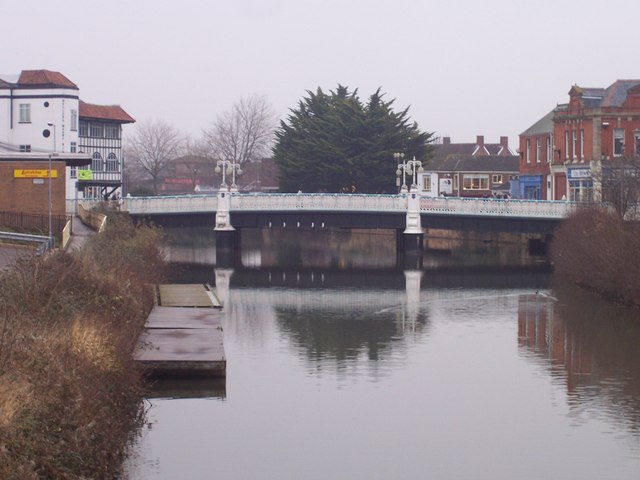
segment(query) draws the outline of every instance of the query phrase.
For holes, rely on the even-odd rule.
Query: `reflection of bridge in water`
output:
[[[403,321],[414,324],[419,321],[421,316],[425,316],[429,305],[435,302],[452,302],[464,294],[461,287],[482,289],[493,288],[522,288],[530,292],[546,284],[548,273],[541,269],[503,269],[502,275],[486,269],[480,270],[464,269],[446,272],[426,272],[421,270],[356,272],[288,270],[250,270],[214,269],[216,291],[223,304],[231,306],[246,303],[257,305],[271,304],[276,308],[292,309],[300,311],[305,309],[338,312],[351,312],[356,308],[363,314],[376,314],[391,310],[398,314]],[[358,277],[358,288],[354,288],[354,275]]]

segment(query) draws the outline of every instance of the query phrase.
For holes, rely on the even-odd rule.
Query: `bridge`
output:
[[[551,235],[558,224],[574,210],[577,204],[563,201],[436,197],[423,197],[414,191],[397,195],[371,194],[321,194],[317,193],[279,194],[242,194],[221,190],[215,195],[198,195],[155,197],[126,197],[121,207],[133,216],[149,218],[158,223],[167,225],[186,225],[195,221],[216,228],[216,250],[233,252],[238,249],[238,232],[243,228],[261,228],[265,227],[319,229],[330,228],[396,229],[398,251],[403,253],[422,251],[422,234],[426,228],[486,232],[506,232]]]

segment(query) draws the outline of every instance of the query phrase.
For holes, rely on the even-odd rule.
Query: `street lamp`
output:
[[[411,189],[412,191],[417,190],[417,174],[425,172],[422,166],[421,161],[416,160],[414,155],[413,159],[406,162],[406,167],[411,175],[412,173],[412,182]]]
[[[241,167],[239,163],[235,163],[230,160],[219,160],[216,165],[215,172],[222,175],[222,182],[220,187],[225,189],[227,188],[226,181],[226,175],[232,175],[232,183],[230,189],[233,193],[238,191],[236,183],[236,173],[239,177],[243,173]]]
[[[51,181],[52,173],[52,156],[57,155],[56,150],[57,150],[56,139],[56,126],[53,122],[48,122],[47,125],[53,128],[54,147],[53,152],[50,152],[48,156],[48,234],[50,245],[52,248],[54,243],[52,235],[52,179]]]
[[[400,189],[400,193],[407,193],[406,176],[406,163],[404,159],[405,155],[404,153],[394,153],[393,155],[394,159],[398,162],[402,162],[403,163],[398,163],[396,173],[397,178],[396,182],[396,186],[400,186],[400,177],[402,174],[402,185]]]

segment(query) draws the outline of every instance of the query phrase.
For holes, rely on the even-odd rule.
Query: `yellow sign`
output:
[[[14,178],[49,178],[49,170],[45,169],[14,169]],[[58,178],[57,170],[51,170],[51,178]]]
[[[77,176],[78,180],[92,180],[93,178],[92,171],[90,170],[77,170]]]

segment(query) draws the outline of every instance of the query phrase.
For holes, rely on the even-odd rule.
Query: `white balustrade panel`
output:
[[[148,197],[124,197],[121,209],[125,210],[134,215],[156,214],[183,213],[215,212],[217,208],[217,197],[213,195],[199,195],[197,196],[170,196]]]
[[[517,200],[512,200],[473,198],[427,197],[422,197],[420,207],[421,213],[443,214],[450,215],[492,216],[505,217],[565,218],[575,209],[577,204],[571,202],[561,201]]]
[[[407,212],[408,195],[324,194],[231,194],[230,199],[231,211],[312,211]],[[578,204],[564,201],[504,200],[475,198],[423,197],[420,201],[420,212],[429,214],[543,218],[564,218],[577,208]],[[186,196],[141,197],[125,197],[122,201],[121,209],[135,215],[156,214],[216,212],[217,208],[217,197],[213,195],[190,195]]]
[[[252,194],[248,195],[231,195],[231,211],[295,211],[299,210],[316,211],[334,211],[401,212],[406,210],[406,197],[402,198],[395,195],[336,194]]]

